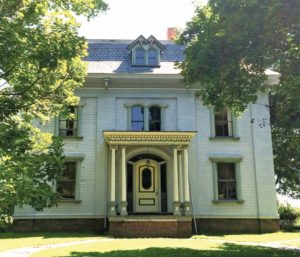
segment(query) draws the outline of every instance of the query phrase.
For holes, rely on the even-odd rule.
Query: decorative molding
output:
[[[103,131],[104,138],[106,143],[111,146],[116,145],[189,145],[190,142],[194,135],[195,136],[197,132],[193,131],[179,132],[176,131],[172,132],[165,132],[161,131],[157,132],[151,131],[141,131],[137,132],[133,131]]]

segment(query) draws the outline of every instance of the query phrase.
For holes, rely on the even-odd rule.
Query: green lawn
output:
[[[24,247],[37,246],[51,244],[55,244],[67,242],[78,241],[92,239],[96,238],[100,238],[100,236],[95,234],[89,233],[0,233],[0,252],[3,251],[18,248]]]
[[[195,256],[204,257],[283,257],[299,257],[300,253],[253,246],[245,246],[225,243],[225,244],[210,242],[208,240],[194,239],[122,239],[103,243],[100,242],[54,249],[38,252],[30,257],[197,257]]]
[[[203,239],[208,239],[225,240],[231,241],[246,242],[257,242],[261,243],[277,241],[290,240],[300,239],[300,232],[275,232],[277,233],[256,234],[246,234],[238,235],[240,234],[234,235],[222,235],[212,236],[200,235],[194,236],[194,238]]]
[[[0,233],[0,251],[17,248],[77,241],[93,239],[97,239],[98,242],[75,245],[48,250],[35,253],[30,257],[146,257],[150,256],[159,257],[190,257],[194,256],[205,257],[292,257],[300,257],[300,253],[279,250],[255,246],[236,245],[234,242],[268,242],[300,239],[300,233],[293,233],[280,232],[260,235],[249,235],[245,234],[239,235],[219,235],[215,236],[199,235],[189,239],[167,239],[163,238],[153,239],[112,239],[93,234],[69,233]],[[285,245],[300,246],[300,242],[290,242]],[[219,240],[226,240],[231,243],[224,243]]]

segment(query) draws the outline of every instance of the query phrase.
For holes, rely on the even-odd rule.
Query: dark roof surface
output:
[[[178,74],[179,70],[174,67],[174,62],[182,62],[184,59],[184,46],[175,44],[174,42],[164,40],[159,42],[166,48],[162,53],[161,58],[160,67],[133,67],[131,64],[131,56],[130,51],[126,48],[135,40],[88,40],[89,46],[88,52],[89,54],[85,59],[88,63],[88,72],[91,73],[147,73],[170,74]]]

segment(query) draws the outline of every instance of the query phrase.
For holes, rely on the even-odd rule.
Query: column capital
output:
[[[112,145],[110,144],[109,146],[111,150],[117,150],[118,149],[118,145]]]

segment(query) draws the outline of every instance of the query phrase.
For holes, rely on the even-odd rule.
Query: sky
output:
[[[186,23],[192,19],[195,10],[195,6],[199,4],[204,5],[208,0],[153,0],[149,1],[145,0],[104,0],[109,6],[109,10],[105,13],[100,14],[89,22],[82,18],[78,18],[82,24],[79,33],[89,39],[135,39],[141,34],[147,37],[151,35],[160,40],[167,39],[167,28],[169,27],[184,28]]]

